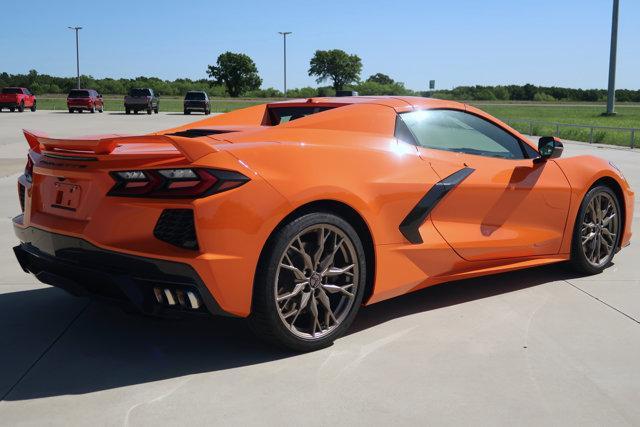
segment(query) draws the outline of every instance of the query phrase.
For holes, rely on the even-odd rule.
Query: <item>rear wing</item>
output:
[[[212,142],[178,136],[156,135],[125,136],[121,135],[104,135],[81,137],[69,139],[51,138],[45,134],[22,129],[32,151],[39,153],[45,151],[50,152],[76,154],[81,153],[86,154],[109,155],[119,146],[138,143],[172,145],[189,161],[193,162],[208,154],[219,151]]]

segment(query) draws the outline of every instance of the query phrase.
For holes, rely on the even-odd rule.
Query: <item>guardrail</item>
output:
[[[629,148],[635,148],[635,140],[636,132],[640,133],[640,128],[625,128],[605,126],[583,125],[561,123],[553,122],[535,121],[523,119],[500,119],[509,125],[513,123],[524,123],[528,125],[529,129],[529,135],[533,135],[533,129],[534,125],[542,126],[555,127],[555,131],[554,136],[560,137],[560,128],[574,128],[589,129],[589,143],[594,143],[594,130],[616,131],[621,132],[629,132],[630,140]]]

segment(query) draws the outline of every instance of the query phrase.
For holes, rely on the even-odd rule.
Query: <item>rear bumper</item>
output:
[[[131,305],[146,314],[158,315],[167,314],[200,314],[231,315],[222,310],[194,269],[188,264],[124,254],[99,248],[84,240],[31,227],[24,228],[17,225],[14,219],[14,230],[21,243],[14,248],[14,253],[24,271],[35,275],[37,279],[46,284],[61,288],[75,296],[92,296]],[[198,309],[180,305],[177,301],[171,306],[157,301],[153,288],[187,292],[191,292],[198,297],[201,303]]]
[[[208,105],[204,102],[197,102],[193,103],[189,102],[190,103],[184,103],[184,110],[197,111],[204,111],[208,109]]]

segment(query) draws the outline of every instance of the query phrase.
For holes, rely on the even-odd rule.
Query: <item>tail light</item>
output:
[[[28,182],[32,182],[33,167],[34,165],[32,160],[30,156],[27,156],[27,162],[25,167],[24,174]]]
[[[170,198],[200,198],[241,186],[250,179],[239,172],[215,169],[200,169],[183,168],[179,169],[137,170],[110,172],[116,183],[109,192],[108,196]]]

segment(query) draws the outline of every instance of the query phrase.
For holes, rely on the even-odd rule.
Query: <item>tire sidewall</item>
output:
[[[574,265],[578,270],[588,274],[596,274],[601,272],[610,264],[614,257],[621,238],[622,225],[622,213],[619,199],[615,192],[610,187],[603,185],[597,185],[589,190],[583,199],[575,222],[572,240],[572,254],[571,258]],[[618,222],[616,233],[616,239],[614,249],[610,255],[608,260],[600,267],[593,266],[588,260],[582,248],[581,235],[581,225],[587,208],[592,199],[598,194],[605,192],[611,196],[614,201],[617,210]]]
[[[289,348],[299,351],[312,351],[329,346],[350,327],[361,305],[366,284],[366,264],[364,248],[360,238],[355,230],[347,221],[331,213],[318,212],[304,215],[292,221],[276,232],[268,247],[264,261],[258,270],[257,275],[256,286],[260,288],[261,301],[256,302],[262,306],[253,308],[260,310],[265,317],[277,341]],[[315,340],[305,339],[294,335],[285,326],[280,318],[276,302],[274,285],[279,263],[283,253],[296,235],[307,228],[319,224],[330,224],[342,230],[350,239],[355,249],[358,260],[359,284],[353,304],[350,311],[340,325],[323,337]]]

